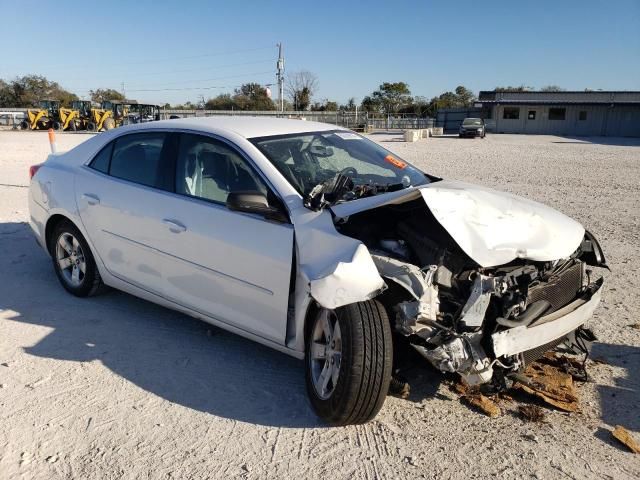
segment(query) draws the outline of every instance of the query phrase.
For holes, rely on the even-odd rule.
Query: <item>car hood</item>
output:
[[[430,184],[384,195],[348,202],[333,206],[332,210],[337,217],[344,217],[387,204],[397,204],[422,197],[426,205],[437,220],[466,254],[482,267],[500,266],[519,258],[537,261],[550,261],[568,257],[578,248],[585,234],[584,228],[576,221],[549,207],[525,198],[479,186],[455,181],[438,181]]]

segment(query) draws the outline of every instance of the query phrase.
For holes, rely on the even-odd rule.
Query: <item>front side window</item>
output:
[[[549,120],[565,120],[566,109],[564,108],[549,108]]]
[[[356,190],[360,187],[364,187],[371,191],[385,191],[429,183],[429,178],[422,172],[377,144],[352,132],[344,131],[322,131],[255,138],[250,140],[280,172],[301,195],[306,196],[318,185],[329,182],[340,174],[347,176],[353,181]]]
[[[520,108],[518,107],[504,107],[503,114],[503,119],[519,119]]]
[[[111,157],[109,175],[140,184],[165,190],[170,190],[169,172],[167,172],[167,162],[162,162],[163,152],[168,135],[164,133],[152,132],[127,135],[116,139]]]
[[[229,192],[252,191],[258,191],[266,195],[268,189],[256,173],[234,149],[223,142],[208,137],[191,134],[182,134],[180,138],[175,178],[175,192],[181,194],[201,198],[215,202],[225,204]]]

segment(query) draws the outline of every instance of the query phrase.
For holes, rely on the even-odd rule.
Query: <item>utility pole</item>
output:
[[[121,84],[122,94],[124,98],[125,99],[126,99],[125,88],[125,84],[123,81]]]
[[[278,102],[280,111],[283,112],[284,110],[284,58],[282,52],[282,43],[278,43],[277,46],[279,51],[278,55],[277,68],[278,94]]]

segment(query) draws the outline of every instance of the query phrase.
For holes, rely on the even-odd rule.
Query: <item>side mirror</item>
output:
[[[258,191],[238,191],[230,192],[227,197],[226,205],[229,210],[250,213],[259,214],[270,220],[283,223],[288,222],[288,218],[286,214],[282,212],[280,208],[269,205],[266,195]]]

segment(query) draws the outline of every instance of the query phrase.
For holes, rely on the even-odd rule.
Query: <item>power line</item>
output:
[[[225,55],[230,55],[238,53],[243,53],[255,51],[266,50],[271,50],[274,48],[270,46],[271,47],[264,47],[238,50],[226,52],[220,52],[208,54],[204,54],[191,56],[177,57],[167,58],[163,59],[151,60],[143,62],[139,62],[121,63],[124,64],[136,64],[134,65],[142,64],[163,62],[170,61],[188,59],[192,59],[209,57]]]
[[[225,79],[232,78],[237,78],[274,73],[271,71],[263,71],[261,72],[255,72],[224,76],[214,77],[205,79],[191,80],[184,80],[180,81],[157,84],[154,86],[166,86],[183,84],[187,83],[206,82]],[[130,89],[130,91],[140,91],[135,89]]]
[[[258,51],[271,50],[275,47],[270,46],[268,47],[264,47],[245,49],[241,49],[223,52],[219,52],[204,54],[185,56],[179,56],[160,58],[149,60],[126,62],[116,62],[106,63],[100,62],[98,67],[108,67],[122,65],[143,65],[147,64],[171,62],[180,60],[184,60],[204,58],[238,54]],[[85,69],[89,68],[86,62],[82,62],[80,65],[77,63],[71,65],[63,66],[59,64],[39,65],[38,69],[58,70],[81,69]]]
[[[239,66],[252,65],[270,63],[274,61],[270,59],[268,60],[263,60],[220,65],[214,65],[203,67],[189,69],[177,70],[166,71],[160,72],[147,72],[137,75],[133,77],[127,76],[128,79],[133,78],[145,76],[159,75],[175,73],[180,73],[197,72],[209,70],[216,69]],[[115,73],[114,79],[117,75],[119,79],[121,76]]]

